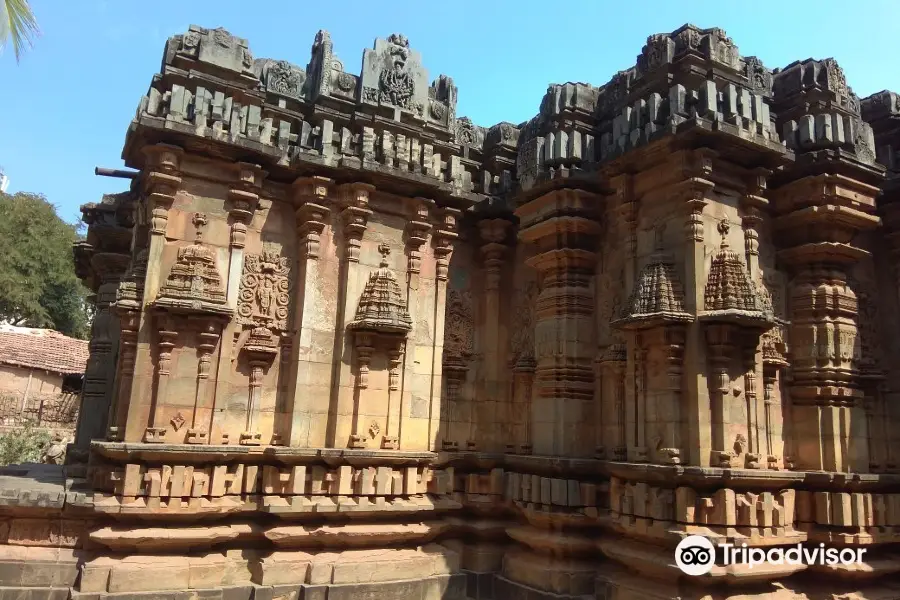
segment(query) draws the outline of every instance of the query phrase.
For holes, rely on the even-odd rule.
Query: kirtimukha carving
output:
[[[900,94],[884,90],[860,101],[836,60],[804,59],[775,70],[740,49],[721,29],[686,26],[636,42],[637,62],[603,81],[550,84],[525,123],[479,124],[457,115],[458,88],[446,74],[430,78],[420,55],[401,34],[375,40],[357,72],[346,72],[326,31],[317,34],[307,63],[296,57],[253,60],[248,42],[225,31],[192,26],[167,42],[162,63],[129,126],[122,158],[134,172],[131,189],[84,208],[88,234],[74,248],[78,274],[93,293],[96,311],[76,439],[61,464],[5,468],[0,506],[0,588],[12,596],[130,599],[136,596],[234,598],[588,598],[894,598],[900,523],[900,398]],[[674,541],[692,535],[744,544],[754,553],[802,544],[865,551],[862,564],[798,565],[711,565],[707,576],[687,577],[674,565]],[[43,460],[62,462],[58,447]]]

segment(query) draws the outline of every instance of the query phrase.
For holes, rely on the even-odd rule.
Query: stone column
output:
[[[337,190],[342,209],[340,215],[343,228],[344,250],[341,260],[338,299],[338,314],[342,315],[342,322],[338,323],[337,334],[341,339],[334,347],[342,348],[343,358],[338,378],[337,411],[331,418],[336,419],[334,446],[338,447],[367,448],[364,440],[367,436],[363,432],[368,425],[363,423],[359,404],[368,386],[355,384],[351,371],[354,363],[353,355],[357,354],[361,365],[367,371],[371,354],[375,349],[373,345],[375,340],[358,340],[356,335],[347,331],[347,325],[354,319],[357,306],[365,284],[368,269],[360,263],[361,246],[372,212],[368,204],[375,187],[361,182],[341,185]],[[352,424],[342,418],[350,409],[354,417]],[[363,348],[356,345],[361,341]]]
[[[108,441],[123,441],[125,434],[129,403],[134,376],[134,370],[137,351],[140,311],[129,309],[123,309],[114,305],[114,311],[120,322],[120,344],[117,370],[117,380],[114,397],[110,410],[108,421],[110,425],[107,435]]]
[[[430,214],[434,209],[434,203],[431,199],[417,197],[408,201],[407,209],[409,217],[405,230],[407,261],[407,275],[406,298],[407,306],[413,326],[403,357],[398,429],[396,434],[399,438],[399,448],[405,449],[416,443],[416,429],[405,425],[413,423],[412,419],[428,419],[429,399],[431,388],[431,381],[428,375],[422,373],[423,369],[417,360],[422,354],[418,348],[424,343],[430,346],[432,330],[426,330],[434,319],[434,315],[427,315],[434,302],[429,303],[427,294],[434,286],[423,286],[423,266],[433,278],[433,265],[423,265],[423,250],[431,235],[432,227]],[[423,366],[430,375],[431,362]],[[426,356],[431,352],[431,347],[424,347]]]
[[[711,165],[702,154],[693,160],[699,164],[694,172],[697,176],[689,178],[677,186],[673,193],[682,201],[685,212],[684,230],[685,238],[684,267],[685,309],[687,313],[696,315],[704,306],[704,295],[706,260],[704,211],[710,202],[709,197],[715,184],[704,177],[711,175]],[[684,414],[687,425],[687,439],[683,442],[688,455],[683,463],[699,466],[710,466],[710,443],[709,434],[711,430],[710,409],[712,400],[706,374],[707,361],[705,336],[702,325],[696,321],[687,325],[684,355],[685,399]]]
[[[484,303],[483,319],[480,331],[484,384],[481,401],[476,401],[471,439],[480,450],[497,450],[501,443],[509,440],[509,416],[504,407],[503,389],[501,383],[501,363],[502,341],[500,337],[500,323],[502,319],[500,304],[502,270],[507,251],[506,241],[511,222],[500,217],[480,220],[478,226],[481,239],[484,243],[480,248],[483,259]]]
[[[433,325],[431,363],[429,371],[430,380],[429,407],[428,416],[429,422],[428,447],[435,450],[444,446],[445,439],[439,439],[439,434],[447,435],[449,427],[449,411],[442,401],[443,356],[445,333],[445,319],[449,265],[455,243],[459,236],[458,229],[458,222],[462,212],[452,207],[442,207],[439,211],[439,222],[432,237],[433,247],[435,277],[433,307],[434,321]]]
[[[610,344],[599,360],[603,375],[603,387],[601,394],[606,423],[604,441],[603,456],[608,459],[620,461],[626,460],[627,456],[626,413],[625,404],[626,350],[624,344]],[[611,402],[604,400],[611,397]]]
[[[228,192],[225,208],[228,212],[230,229],[227,279],[226,286],[227,306],[236,313],[244,259],[247,232],[259,202],[259,194],[262,182],[268,174],[257,165],[240,162],[229,166],[236,178]],[[223,442],[225,408],[218,405],[218,399],[226,397],[229,372],[233,364],[230,358],[230,350],[223,345],[216,368],[216,387],[214,397],[215,404],[209,422],[210,434],[217,433],[220,439],[215,442]],[[235,320],[229,320],[224,325],[221,339],[232,340],[241,330],[241,325]]]
[[[731,453],[728,447],[728,424],[732,421],[729,412],[731,383],[729,375],[729,367],[736,343],[733,337],[736,332],[730,324],[716,324],[707,326],[706,334],[709,351],[710,374],[712,381],[709,398],[711,412],[710,425],[711,437],[710,441],[711,453],[708,465],[715,467],[731,467]]]
[[[190,426],[186,434],[186,444],[204,444],[209,442],[209,433],[207,427],[209,420],[203,419],[202,411],[208,407],[208,388],[211,358],[220,337],[221,324],[213,319],[199,317],[194,320],[197,330],[197,341],[196,345],[198,360],[198,368],[194,407],[192,413]]]
[[[290,440],[289,446],[312,447],[326,447],[329,407],[322,399],[330,397],[332,384],[332,361],[330,355],[325,357],[310,353],[315,332],[334,336],[334,315],[329,313],[321,298],[326,294],[320,274],[326,267],[337,269],[338,265],[321,254],[321,239],[328,223],[330,210],[329,188],[332,180],[321,177],[305,177],[297,180],[293,187],[299,242],[294,324],[295,334],[291,343],[293,380],[293,395],[289,398],[286,412],[292,415],[290,423],[282,425],[287,432],[280,437]]]
[[[535,244],[540,251],[526,262],[541,273],[543,284],[537,303],[535,334],[536,372],[537,389],[532,411],[533,449],[536,454],[564,456],[592,456],[594,452],[594,439],[590,432],[594,383],[593,362],[594,303],[591,282],[597,258],[594,251],[599,225],[591,216],[598,199],[592,194],[578,190],[564,189],[551,192],[525,204],[516,211],[521,220],[520,238],[523,242]]]
[[[106,437],[109,413],[113,402],[115,383],[115,358],[119,348],[119,324],[113,308],[119,283],[127,269],[130,257],[126,254],[98,252],[91,257],[91,266],[99,281],[94,303],[95,313],[92,321],[89,348],[90,356],[85,370],[80,409],[73,447],[75,451],[66,454],[74,459],[74,454],[86,452],[89,448],[91,440],[100,440]]]
[[[158,340],[155,345],[157,349],[157,364],[155,374],[155,390],[149,422],[144,435],[144,443],[164,443],[167,427],[163,424],[161,406],[167,395],[167,391],[170,374],[172,353],[178,336],[178,331],[167,315],[161,315],[158,320]]]
[[[149,213],[150,231],[142,305],[139,311],[139,324],[137,332],[136,350],[131,377],[131,393],[126,405],[119,407],[126,412],[118,414],[119,425],[126,428],[118,431],[124,441],[133,442],[142,441],[150,425],[154,371],[152,355],[153,343],[156,333],[152,317],[144,307],[155,299],[166,275],[161,271],[163,250],[166,244],[169,211],[172,206],[181,183],[180,164],[184,151],[180,148],[164,144],[157,144],[143,148],[146,162],[142,176],[142,208]]]
[[[858,361],[859,357],[857,295],[848,283],[848,272],[854,263],[869,256],[868,252],[853,243],[855,232],[875,227],[880,219],[872,214],[878,189],[842,176],[824,174],[802,178],[781,186],[774,194],[773,201],[779,216],[775,221],[776,234],[787,248],[778,254],[793,274],[790,290],[791,351],[792,457],[798,469],[849,472],[869,472],[869,459],[865,441],[865,413]],[[847,198],[853,198],[853,206],[845,206]]]

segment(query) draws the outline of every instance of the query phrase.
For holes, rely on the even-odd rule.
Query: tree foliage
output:
[[[0,318],[16,325],[52,328],[72,337],[87,338],[88,316],[85,299],[87,291],[75,275],[71,244],[78,238],[76,227],[63,221],[58,215],[55,208],[43,196],[21,192],[14,195],[0,193],[0,268]]]
[[[25,50],[33,45],[33,41],[39,34],[39,29],[35,17],[27,0],[0,0],[0,52],[8,44],[12,45],[16,60],[19,61]]]
[[[0,466],[41,462],[42,454],[51,441],[51,435],[45,430],[35,429],[32,425],[28,424],[23,427],[14,429],[0,435]]]

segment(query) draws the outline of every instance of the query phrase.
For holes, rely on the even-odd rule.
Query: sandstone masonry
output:
[[[859,100],[835,60],[804,60],[773,71],[738,49],[722,30],[688,26],[649,37],[634,65],[598,88],[585,82],[550,85],[533,120],[483,128],[456,114],[457,88],[447,75],[430,82],[420,56],[402,34],[376,40],[357,74],[346,71],[325,31],[317,34],[307,66],[253,57],[246,41],[220,29],[191,28],[166,43],[162,65],[129,128],[122,157],[136,171],[131,190],[83,207],[89,237],[74,250],[80,273],[96,293],[96,311],[78,433],[64,470],[13,468],[0,479],[0,597],[109,599],[166,598],[339,600],[357,598],[512,600],[561,599],[900,598],[900,473],[897,417],[900,385],[900,187],[900,98],[887,91]],[[675,567],[673,547],[691,533],[758,548],[804,543],[867,548],[866,565],[857,567],[715,567],[707,577],[688,578]]]

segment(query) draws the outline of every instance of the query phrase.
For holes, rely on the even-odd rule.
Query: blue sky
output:
[[[661,0],[622,1],[452,0],[448,2],[279,1],[183,0],[31,0],[43,35],[18,65],[8,49],[0,58],[0,162],[11,180],[9,191],[43,192],[67,221],[76,219],[80,204],[98,200],[102,193],[125,190],[127,181],[93,176],[94,166],[122,167],[120,156],[125,130],[160,63],[166,37],[185,31],[190,24],[224,28],[248,40],[255,57],[282,58],[304,67],[317,29],[330,31],[336,52],[348,71],[359,72],[363,50],[377,38],[396,32],[408,36],[411,46],[421,52],[431,80],[442,72],[453,77],[459,89],[458,113],[485,127],[504,120],[517,123],[534,116],[548,84],[579,80],[602,86],[616,71],[631,66],[649,34],[672,31],[684,23],[725,29],[743,55],[758,55],[769,68],[782,67],[797,59],[835,57],[844,69],[849,83],[861,97],[886,88],[900,91],[900,71],[897,35],[900,1],[795,0],[739,2],[731,0],[674,2]]]

